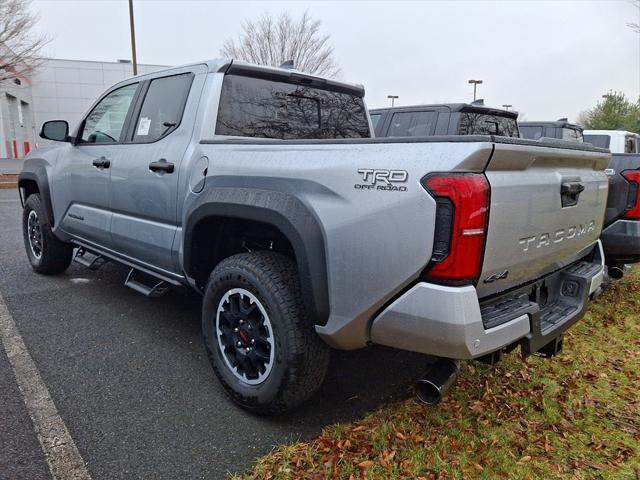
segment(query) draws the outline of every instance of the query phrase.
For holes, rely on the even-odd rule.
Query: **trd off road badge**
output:
[[[354,189],[365,190],[397,191],[404,192],[408,191],[406,185],[396,185],[400,183],[406,183],[408,178],[408,173],[403,170],[369,169],[362,168],[357,170],[362,179],[362,183],[358,183],[354,185]]]

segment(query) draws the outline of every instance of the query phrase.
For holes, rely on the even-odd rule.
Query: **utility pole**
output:
[[[483,80],[475,80],[471,79],[467,81],[469,82],[467,83],[475,85],[474,86],[474,90],[473,101],[476,101],[477,85],[483,83]]]
[[[395,104],[395,100],[399,98],[399,96],[397,95],[388,95],[387,98],[391,99],[391,104],[392,108],[393,108]]]
[[[134,19],[133,4],[133,0],[129,0],[129,9],[130,27],[131,41],[132,55],[133,75],[135,76],[138,74],[137,63],[136,47],[135,34]]]
[[[503,104],[502,106],[507,112],[513,105],[511,104]]]

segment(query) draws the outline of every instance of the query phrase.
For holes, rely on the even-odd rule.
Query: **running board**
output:
[[[97,270],[110,260],[109,259],[99,254],[96,254],[87,250],[83,247],[79,247],[76,252],[74,259],[73,257],[74,262],[78,263],[92,270]]]
[[[167,282],[132,268],[129,272],[125,281],[124,285],[148,297],[159,297],[165,294],[170,290],[170,286]],[[133,276],[137,274],[137,278]]]

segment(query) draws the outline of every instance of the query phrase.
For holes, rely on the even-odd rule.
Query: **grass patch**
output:
[[[380,408],[360,420],[326,427],[315,440],[276,447],[271,453],[259,459],[251,471],[230,478],[234,480],[270,479],[378,479],[382,478],[441,479],[640,479],[640,269],[636,268],[591,305],[588,314],[567,333],[563,355],[550,360],[534,357],[523,360],[515,353],[505,356],[502,362],[492,367],[471,362],[463,363],[457,384],[438,408],[424,407],[413,399]]]

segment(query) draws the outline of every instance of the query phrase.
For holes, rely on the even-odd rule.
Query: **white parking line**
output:
[[[15,376],[25,404],[54,480],[90,480],[91,478],[84,462],[45,385],[33,360],[30,355],[13,319],[8,310],[0,293],[0,337]]]

